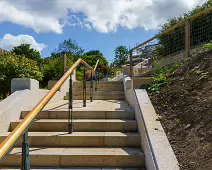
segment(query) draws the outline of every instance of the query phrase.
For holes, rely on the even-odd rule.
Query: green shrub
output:
[[[208,43],[204,45],[204,48],[207,49],[212,49],[212,42],[210,43]]]
[[[171,74],[181,65],[177,64],[173,64],[171,68],[165,67],[167,66],[163,66],[161,67],[156,69],[156,73],[154,77],[153,76],[153,81],[152,85],[148,87],[146,86],[141,86],[141,88],[147,89],[149,91],[156,91],[160,90],[161,87],[166,85],[169,82],[168,79],[169,74]]]
[[[41,72],[39,66],[38,68],[37,62],[27,58],[24,56],[17,56],[13,53],[5,51],[1,52],[0,53],[0,94],[1,98],[4,98],[8,96],[9,93],[10,95],[11,80],[14,78],[28,78],[35,79],[39,81],[42,80],[43,76],[42,72]]]

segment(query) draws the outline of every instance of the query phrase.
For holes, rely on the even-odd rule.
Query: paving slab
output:
[[[76,111],[129,111],[134,112],[133,110],[128,104],[125,100],[95,100],[92,102],[89,100],[86,101],[86,107],[83,107],[83,101],[81,100],[74,100],[73,103],[73,109]],[[63,110],[67,110],[68,108],[68,101],[66,100],[62,100],[57,102],[48,104],[47,105],[43,110]]]
[[[130,148],[126,147],[120,148],[94,147],[90,147],[88,148],[30,148],[30,158],[32,166],[51,166],[56,167],[60,166],[65,167],[71,167],[69,166],[78,167],[82,166],[85,167],[91,166],[98,167],[144,167],[144,156],[143,152],[139,149],[135,148]],[[21,148],[14,148],[8,156],[4,160],[0,162],[0,166],[17,166],[21,164]]]
[[[43,146],[50,147],[101,147],[105,146],[110,147],[140,147],[140,135],[137,133],[133,133],[111,132],[72,132],[74,133],[70,134],[67,132],[30,132],[28,133],[29,137],[29,143],[31,147],[39,147]],[[0,143],[9,135],[9,131],[8,133],[4,133],[0,134]],[[20,147],[22,144],[22,139],[17,142],[16,146]]]
[[[31,170],[139,170],[136,168],[97,168],[95,167],[91,168],[93,167],[85,168],[55,168],[47,167],[41,168],[43,167],[39,167],[35,168],[31,168]],[[17,170],[21,168],[19,168],[1,168],[1,170]]]
[[[116,132],[137,131],[137,123],[135,120],[131,120],[111,119],[75,119],[73,120],[74,126],[74,131],[89,132],[87,131],[100,132],[108,132],[106,131],[113,132],[111,131]],[[67,132],[68,130],[68,120],[64,119],[41,119],[39,120],[35,120],[35,123],[29,128],[29,132],[30,131],[44,132],[42,131],[50,132]],[[18,120],[18,121],[11,122],[11,130],[14,130],[22,120]]]

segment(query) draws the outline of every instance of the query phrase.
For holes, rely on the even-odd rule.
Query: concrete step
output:
[[[123,91],[93,91],[93,96],[120,96],[118,95],[124,96],[125,94],[125,92]],[[72,95],[77,96],[82,96],[83,95],[83,91],[77,91],[72,93],[74,94]],[[90,96],[90,91],[86,91],[86,95]],[[70,95],[69,94],[69,92],[67,92],[66,96]]]
[[[115,111],[73,111],[73,115],[74,119],[130,119],[134,120],[135,119],[135,115],[133,110],[129,111],[119,110]],[[37,115],[37,119],[67,119],[68,117],[68,109],[66,109],[63,111],[52,110],[44,111],[40,112],[38,116]],[[31,111],[22,111],[21,117],[22,119],[26,117],[26,115]]]
[[[29,132],[29,139],[30,147],[140,147],[141,142],[140,141],[140,137],[138,133],[132,133],[110,132],[74,132],[71,134],[66,133],[62,132]],[[0,134],[0,143],[10,134],[8,133],[3,133],[5,134]],[[20,139],[16,146],[21,147],[22,141]]]
[[[108,82],[104,81],[99,81],[98,84],[103,85],[115,85],[122,84],[123,86],[123,81],[106,81]],[[72,84],[77,85],[83,85],[83,81],[76,81]],[[90,82],[91,81],[86,81],[86,84],[89,84]],[[95,82],[94,80],[93,82]]]
[[[108,168],[107,168],[102,167],[104,168],[97,167],[99,168],[94,167],[86,168],[81,167],[77,168],[72,167],[74,168],[63,168],[47,167],[31,167],[31,170],[139,170],[136,168],[112,168],[114,167],[110,168],[112,167]],[[1,168],[1,170],[20,170],[20,168],[11,168],[7,167],[9,168]],[[146,169],[142,169],[140,170],[144,170]]]
[[[93,100],[123,100],[125,99],[125,95],[96,95],[98,96],[94,95],[93,98]],[[77,95],[79,96],[74,96],[74,100],[81,100],[83,99],[83,95]],[[89,100],[90,98],[90,93],[87,93],[86,96],[86,100]],[[64,100],[68,100],[69,98],[69,96],[65,96],[64,99]]]
[[[110,91],[110,90],[114,91],[118,90],[116,91],[123,90],[124,90],[124,86],[122,85],[114,85],[116,86],[112,85],[97,85],[96,87],[96,84],[93,84],[93,88],[94,90],[97,89],[99,91],[103,91],[107,90]],[[81,85],[76,85],[78,86],[73,86],[73,89],[76,90],[82,90],[83,88],[83,86]],[[90,90],[91,86],[90,84],[86,84],[86,89],[89,90]]]
[[[117,87],[115,86],[116,87],[111,86],[113,87],[105,87],[97,86],[97,87],[96,89],[94,85],[93,87],[93,91],[124,91],[124,87],[119,88],[121,87]],[[78,91],[82,91],[83,89],[83,87],[73,87],[73,91],[75,92]],[[90,92],[90,88],[91,90],[90,86],[88,87],[87,85],[86,88],[87,92]]]
[[[135,120],[130,120],[110,119],[75,119],[74,122],[74,131],[77,132],[86,132],[90,131],[97,132],[127,132],[136,131],[137,129],[137,124]],[[30,127],[29,131],[33,131],[40,132],[38,131],[55,132],[67,132],[68,128],[68,120],[62,119],[42,119],[40,120],[36,120],[34,124]],[[21,120],[19,120],[15,122],[11,122],[11,129],[9,130],[14,130],[16,126],[17,127]]]
[[[99,91],[104,90],[124,90],[124,86],[122,82],[122,84],[97,84],[96,86],[96,83],[93,83],[93,88],[95,89],[97,86],[97,90],[101,90]],[[77,90],[83,89],[83,84],[81,83],[79,84],[75,84],[74,83],[73,88]],[[91,85],[91,83],[89,82],[87,83],[86,84],[86,88],[89,89],[90,89]]]
[[[32,167],[43,167],[41,166],[50,167],[144,167],[144,155],[141,149],[131,148],[94,148],[91,147],[87,148],[30,148],[30,163]],[[0,166],[20,167],[21,163],[21,148],[15,148],[0,162]]]

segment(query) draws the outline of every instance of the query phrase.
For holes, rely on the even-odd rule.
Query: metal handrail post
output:
[[[30,162],[29,147],[28,134],[28,130],[26,131],[25,132],[23,136],[22,149],[22,165],[21,169],[24,170],[30,170]]]
[[[86,74],[85,65],[84,67],[84,71],[83,84],[83,107],[86,107]]]
[[[90,94],[90,102],[94,101],[93,100],[93,78],[92,69],[91,71],[91,81]]]
[[[73,119],[73,84],[72,75],[70,75],[69,88],[69,103],[68,118],[68,130],[69,134],[73,133],[74,126]]]

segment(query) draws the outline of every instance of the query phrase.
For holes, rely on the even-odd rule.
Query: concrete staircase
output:
[[[97,87],[97,91],[95,91],[95,81],[93,81],[93,86],[94,90],[93,97],[94,100],[123,100],[125,99],[123,82],[119,81],[109,82],[99,82]],[[74,100],[82,100],[83,98],[83,83],[81,82],[74,82],[73,88],[74,92]],[[86,85],[86,99],[89,100],[90,98],[90,89],[91,85],[90,82],[87,82]],[[69,93],[68,92],[67,95],[65,97],[66,101],[69,97],[68,98]]]
[[[30,156],[32,169],[38,169],[42,167],[42,169],[73,169],[77,168],[88,169],[105,169],[109,170],[122,169],[141,169],[145,167],[144,159],[144,155],[141,149],[141,145],[140,136],[137,131],[137,124],[135,120],[134,112],[130,106],[124,100],[94,100],[93,102],[87,101],[87,107],[82,107],[82,101],[78,100],[74,100],[74,110],[73,114],[74,118],[74,134],[68,134],[68,101],[64,100],[52,104],[48,104],[38,116],[36,121],[29,130]],[[0,162],[0,169],[8,168],[13,169],[20,169],[21,161],[21,140],[20,140],[10,154],[6,156],[4,160]],[[123,91],[123,86],[120,82],[113,85],[109,83],[99,83],[98,88],[104,91],[109,89],[112,91]],[[18,125],[21,120],[11,122],[11,131]],[[0,134],[0,143],[9,133]],[[30,111],[23,111],[20,118],[23,119]],[[76,93],[81,84],[76,83],[74,88]],[[119,95],[110,93],[113,99],[117,98],[119,99]],[[104,93],[99,93],[99,98],[105,99]]]

